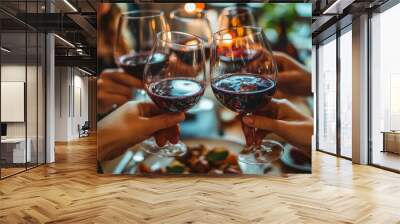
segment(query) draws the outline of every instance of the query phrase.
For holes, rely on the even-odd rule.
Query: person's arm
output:
[[[119,70],[113,69],[109,69],[102,72],[99,76],[97,82],[97,86],[98,94],[97,92],[98,104],[98,113],[103,114],[108,112],[112,110],[114,106],[119,106],[123,104],[132,98],[132,88],[143,88],[142,81],[134,77]]]
[[[304,66],[288,55],[284,53],[280,52],[274,52],[274,56],[278,67],[278,79],[277,86],[279,90],[290,95],[301,96],[312,96],[312,91],[311,87],[312,83],[312,79],[311,72]]]
[[[177,124],[185,119],[184,113],[170,113],[160,114],[161,111],[153,104],[141,102],[141,103],[130,101],[108,115],[98,123],[98,160],[100,161],[113,159],[126,151],[126,149],[154,135],[159,145],[164,145],[168,139],[173,144],[178,142],[179,138],[179,130]]]

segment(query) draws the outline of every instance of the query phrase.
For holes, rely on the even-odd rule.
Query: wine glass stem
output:
[[[272,150],[271,149],[269,146],[262,145],[262,140],[263,139],[259,140],[260,144],[257,144],[257,138],[256,140],[257,134],[257,129],[252,127],[250,127],[244,124],[241,125],[244,125],[244,130],[246,135],[251,135],[252,143],[252,144],[246,147],[246,151],[250,151],[253,152],[258,150],[267,151],[267,152]],[[253,114],[249,113],[241,112],[240,114],[241,120],[244,116],[248,116]],[[246,138],[246,142],[247,140],[249,138]]]
[[[241,120],[243,129],[246,139],[246,145],[249,145],[246,147],[249,151],[254,146],[255,134],[255,128],[250,127],[243,123],[243,117],[250,115],[251,115],[251,113],[241,112],[240,115],[239,114]],[[253,142],[252,141],[250,146],[248,142],[247,141],[252,138]],[[252,137],[250,138],[249,139],[249,134]]]

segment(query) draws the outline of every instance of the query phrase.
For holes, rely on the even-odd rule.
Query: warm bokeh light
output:
[[[189,13],[193,13],[196,9],[196,4],[194,3],[186,3],[184,6],[185,11]]]
[[[198,44],[198,41],[195,39],[191,40],[190,40],[185,43],[185,45],[189,46]]]
[[[205,9],[205,3],[196,3],[196,9],[201,11]]]
[[[232,39],[232,35],[228,33],[227,33],[222,36],[222,37],[224,45],[228,46],[232,45],[233,40]]]
[[[186,3],[184,6],[184,10],[188,13],[192,13],[196,11],[201,11],[205,9],[205,3]]]

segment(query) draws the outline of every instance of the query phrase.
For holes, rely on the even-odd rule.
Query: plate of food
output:
[[[161,158],[156,155],[150,155],[138,165],[137,173],[146,174],[146,173],[165,174],[212,174],[216,175],[223,174],[243,174],[238,162],[237,156],[243,146],[239,143],[233,141],[214,139],[198,138],[184,139],[183,141],[187,146],[187,151],[183,156],[172,158]]]

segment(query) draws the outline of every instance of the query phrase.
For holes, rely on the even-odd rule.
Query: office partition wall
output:
[[[4,177],[26,170],[27,163],[31,162],[31,141],[27,142],[26,103],[27,66],[26,59],[27,59],[26,36],[26,32],[2,32],[1,37],[2,54],[1,59],[1,87],[1,105],[0,109],[1,113],[1,123],[7,127],[2,136],[0,147],[1,151],[1,176]]]
[[[13,2],[2,2],[0,6],[15,7],[18,13],[15,15],[7,13],[6,7],[1,7],[0,16],[0,45],[1,49],[0,64],[0,81],[1,103],[0,108],[1,114],[0,119],[2,126],[2,137],[0,147],[0,179],[4,178],[37,166],[45,162],[45,93],[46,86],[45,81],[45,34],[25,23],[21,19],[29,13],[36,13],[42,10],[42,1],[27,2],[25,1]]]

